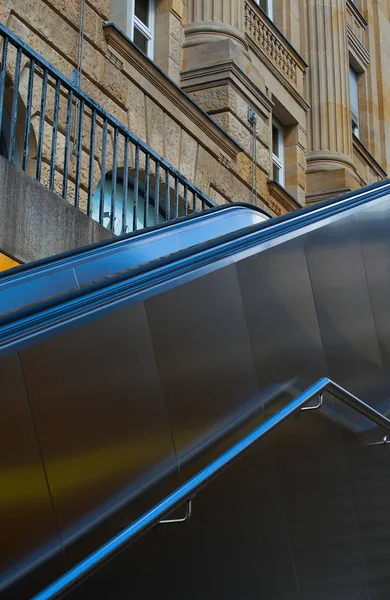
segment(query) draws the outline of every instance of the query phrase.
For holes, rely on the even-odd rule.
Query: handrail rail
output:
[[[383,428],[390,432],[390,420],[347,390],[328,378],[324,377],[320,379],[300,394],[274,415],[261,424],[182,485],[145,513],[133,523],[102,546],[32,598],[31,600],[50,600],[65,592],[79,580],[130,541],[132,541],[149,527],[156,523],[165,515],[171,512],[178,506],[187,500],[193,497],[195,493],[239,457],[256,442],[299,411],[311,400],[326,391],[330,393],[342,402]]]
[[[27,85],[23,140],[19,140],[20,161],[22,170],[31,173],[34,169],[36,179],[41,182],[42,168],[46,165],[47,171],[45,179],[51,191],[55,190],[77,208],[81,208],[101,224],[109,218],[108,227],[115,234],[138,229],[137,222],[142,220],[145,228],[154,211],[154,222],[158,223],[159,211],[163,211],[167,220],[216,206],[216,202],[91,97],[4,25],[0,23],[0,46],[2,50],[0,62],[0,134],[2,129],[2,122],[7,76],[13,70],[13,86],[10,134],[7,146],[9,161],[15,162],[18,148],[17,127],[20,100],[19,91],[22,70],[27,67],[29,72]],[[40,115],[37,130],[37,155],[33,162],[30,156],[30,140],[33,129],[32,116],[35,112]],[[134,199],[128,198],[127,189],[130,183],[129,170],[134,172],[133,179]],[[116,201],[117,185],[123,185],[123,206]],[[142,195],[153,203],[148,217],[148,207],[139,206]],[[101,164],[99,184],[96,188],[96,164]],[[70,149],[73,144],[76,164],[72,166],[70,158]],[[16,48],[16,59],[9,51],[9,44]],[[36,104],[40,89],[40,107]],[[164,197],[159,193],[165,185]],[[72,133],[72,122],[77,124]],[[111,189],[107,182],[111,179]]]

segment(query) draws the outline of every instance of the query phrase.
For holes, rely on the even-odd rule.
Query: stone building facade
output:
[[[390,4],[385,0],[270,0],[0,0],[0,21],[151,147],[217,203],[240,201],[255,203],[274,217],[314,202],[336,196],[387,177],[390,161],[390,72],[386,68],[390,45]],[[37,71],[32,103],[29,173],[35,173],[34,151],[39,133],[40,110],[39,79],[42,75]],[[89,182],[86,168],[89,158],[89,122],[86,114],[82,142],[80,209],[85,210]],[[19,148],[23,143],[23,108],[26,103],[29,63],[23,64],[19,87],[21,124],[17,131]],[[55,91],[49,88],[45,125],[45,140],[51,140]],[[61,96],[58,132],[60,159],[66,132],[66,98]],[[5,112],[10,114],[13,94],[13,62],[6,73]],[[50,143],[43,148],[42,182],[49,181]],[[97,155],[92,185],[97,189],[102,175],[102,163]],[[70,156],[69,189],[74,185],[77,164]],[[64,177],[59,166],[55,173],[54,190],[59,193]],[[112,139],[107,151],[107,165],[112,161]],[[13,259],[24,260],[14,252]]]

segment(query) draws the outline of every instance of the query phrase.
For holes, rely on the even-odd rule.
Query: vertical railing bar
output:
[[[80,192],[81,167],[82,163],[82,146],[83,136],[84,114],[84,101],[85,100],[81,99],[79,106],[78,132],[77,143],[77,158],[76,171],[75,194],[75,207],[78,208],[79,206]]]
[[[207,206],[206,207],[206,202],[204,198],[202,196],[202,211],[204,211],[205,210]]]
[[[188,214],[188,188],[187,184],[183,184],[184,188],[184,216],[187,216]]]
[[[156,161],[155,166],[155,193],[154,204],[155,202],[154,211],[154,224],[157,225],[159,221],[159,214],[160,210],[159,206],[160,188],[160,163]]]
[[[135,165],[134,188],[133,212],[133,231],[137,231],[137,223],[138,203],[139,181],[139,145],[137,144],[135,148]]]
[[[54,188],[54,182],[56,162],[57,143],[58,123],[59,104],[60,96],[60,90],[61,84],[60,80],[56,80],[55,98],[54,107],[52,136],[51,147],[50,172],[50,177],[49,188],[52,192]]]
[[[63,176],[62,196],[65,200],[67,196],[68,180],[69,163],[70,145],[70,138],[72,117],[73,95],[73,90],[69,89],[68,92],[67,115],[66,120],[65,145],[64,150],[64,159]]]
[[[36,178],[39,182],[41,177],[42,157],[43,146],[44,132],[44,128],[46,112],[46,98],[47,94],[48,74],[48,70],[44,69],[43,77],[42,82],[41,97],[40,116],[40,121],[38,139],[37,157],[36,174]]]
[[[113,151],[112,174],[112,182],[111,205],[111,219],[110,228],[113,233],[115,232],[115,201],[116,195],[117,173],[117,156],[118,134],[118,129],[119,128],[115,127],[114,132],[114,144]]]
[[[193,193],[193,212],[196,213],[197,211],[196,206],[197,208],[197,193],[195,190]]]
[[[102,149],[101,172],[101,187],[100,192],[99,215],[99,223],[103,224],[104,203],[105,197],[105,190],[106,168],[106,147],[107,141],[108,121],[105,117],[103,122],[102,141]]]
[[[91,217],[93,209],[92,202],[94,179],[95,143],[96,121],[96,109],[92,107],[91,120],[90,145],[89,163],[88,178],[88,191],[87,210],[87,214]]]
[[[170,219],[170,174],[168,170],[166,170],[166,220],[169,221]]]
[[[179,181],[177,176],[175,176],[174,198],[174,218],[178,218],[179,214]]]
[[[18,112],[19,85],[20,79],[21,62],[22,54],[22,49],[18,47],[15,69],[15,73],[13,95],[12,110],[11,119],[10,138],[10,142],[9,161],[14,162],[16,143],[16,128]]]
[[[150,186],[150,157],[149,153],[146,153],[145,162],[145,174],[144,197],[144,227],[147,227],[148,221],[149,202]]]
[[[128,189],[128,173],[129,165],[128,167],[129,159],[129,137],[125,136],[124,161],[123,187],[124,189],[122,208],[122,234],[127,233],[127,211]]]
[[[8,46],[8,38],[4,37],[3,45],[2,58],[0,74],[0,134],[1,136],[2,126],[3,107],[4,103],[5,81],[7,64]]]
[[[23,151],[22,170],[27,171],[29,151],[30,140],[31,120],[32,98],[34,77],[35,67],[35,59],[30,59],[30,65],[28,83],[28,89],[26,107],[26,117],[24,137],[23,147]]]

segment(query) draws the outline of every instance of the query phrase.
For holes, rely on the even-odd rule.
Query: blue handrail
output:
[[[303,408],[314,398],[327,391],[354,410],[360,413],[381,427],[390,432],[390,420],[367,404],[328,378],[321,378],[290,402],[274,415],[261,424],[182,485],[145,513],[129,526],[67,572],[31,599],[34,600],[50,600],[63,593],[81,578],[139,535],[148,528],[160,521],[163,516],[171,512],[179,505],[194,496],[196,492],[239,457],[256,442]],[[315,409],[320,408],[322,404],[322,399],[319,404],[310,408]]]

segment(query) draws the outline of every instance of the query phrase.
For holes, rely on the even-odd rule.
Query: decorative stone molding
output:
[[[359,64],[360,68],[364,69],[368,66],[370,58],[370,54],[366,47],[366,36],[367,22],[356,7],[352,0],[346,0],[346,22],[348,47],[351,52]]]
[[[360,180],[360,184],[363,186],[386,179],[387,173],[371,154],[359,139],[355,136],[353,136],[353,157],[356,170]]]
[[[276,201],[276,207],[272,208],[277,215],[283,214],[278,209],[278,205],[284,208],[288,212],[294,211],[303,207],[285,188],[283,188],[280,184],[274,180],[267,180],[267,185],[270,195],[270,197]]]
[[[299,75],[303,74],[307,65],[282,34],[262,10],[251,0],[245,1],[245,29],[246,33],[266,59],[271,62],[289,83],[296,89],[299,87]]]

